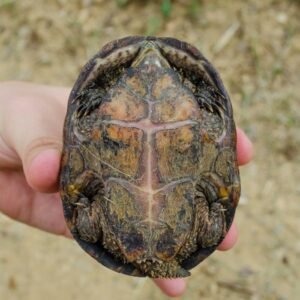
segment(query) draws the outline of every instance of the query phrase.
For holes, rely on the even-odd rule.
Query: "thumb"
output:
[[[35,86],[29,85],[24,93],[20,93],[7,101],[1,101],[0,106],[1,116],[0,132],[6,147],[4,157],[0,157],[0,166],[6,163],[6,167],[23,168],[24,173],[28,183],[33,189],[43,192],[54,192],[57,188],[57,180],[60,162],[60,155],[62,144],[62,131],[65,113],[67,94],[67,89],[59,88],[55,88],[59,90],[53,95],[53,88],[42,86]],[[65,97],[65,104],[56,100]],[[5,160],[8,156],[11,160]]]
[[[35,190],[42,192],[53,192],[57,191],[58,183],[58,177],[60,165],[60,146],[54,142],[52,142],[46,139],[42,141],[38,140],[35,141],[35,147],[33,147],[25,153],[24,158],[24,173],[27,181],[30,186]]]

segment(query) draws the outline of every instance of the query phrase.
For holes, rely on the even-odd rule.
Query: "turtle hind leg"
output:
[[[199,223],[200,223],[198,228],[197,237],[198,244],[200,244],[202,248],[205,248],[218,245],[224,236],[224,219],[225,221],[224,215],[221,210],[222,210],[222,205],[219,203],[213,203],[209,210],[207,207],[203,206],[199,209],[203,218]]]
[[[197,243],[203,248],[205,248],[218,245],[225,236],[226,228],[226,221],[225,217],[224,208],[221,202],[223,200],[219,194],[220,187],[218,181],[210,180],[206,181],[205,179],[196,187],[197,191],[195,199],[196,201],[196,211],[198,223],[197,226]]]
[[[101,199],[103,195],[103,185],[101,180],[94,172],[90,171],[86,171],[79,175],[76,179],[72,186],[73,191],[73,195],[76,195],[71,202],[74,208],[73,219],[73,224],[75,230],[79,236],[79,238],[85,241],[94,243],[101,239],[103,235],[102,230],[102,226],[101,221],[102,211],[100,203]]]
[[[92,202],[92,204],[88,198],[80,198],[76,204],[77,208],[77,213],[75,225],[80,238],[81,239],[88,242],[95,243],[102,238],[101,220],[100,219],[99,205],[97,201]]]

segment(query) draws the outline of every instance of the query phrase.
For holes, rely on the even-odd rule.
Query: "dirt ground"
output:
[[[199,1],[189,0],[173,1],[170,7],[167,1],[106,1],[98,0],[66,1],[0,0],[0,80],[23,80],[47,84],[71,86],[83,64],[105,43],[113,39],[129,35],[146,34],[176,37],[195,44],[219,70],[232,99],[237,124],[244,129],[255,144],[255,158],[251,164],[241,168],[242,195],[236,216],[240,234],[239,242],[231,252],[217,252],[193,270],[186,294],[180,299],[252,299],[274,299],[278,300],[299,299],[300,291],[300,219],[300,98],[299,72],[300,60],[300,1],[255,0],[245,1]],[[102,267],[80,249],[74,241],[48,234],[11,220],[0,214],[0,298],[8,300],[92,299],[167,299],[150,280],[133,278],[117,274]]]

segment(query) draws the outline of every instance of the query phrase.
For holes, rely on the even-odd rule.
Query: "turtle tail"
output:
[[[159,260],[148,259],[150,260],[146,260],[136,263],[136,267],[146,276],[147,276],[151,278],[177,278],[186,277],[190,276],[190,272],[180,266],[176,260],[172,260],[166,262]]]

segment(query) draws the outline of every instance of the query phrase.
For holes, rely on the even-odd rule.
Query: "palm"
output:
[[[33,190],[28,184],[22,171],[0,171],[0,188],[1,192],[0,201],[0,210],[4,213],[12,218],[52,233],[65,235],[68,236],[70,235],[63,218],[62,207],[59,195],[56,193],[41,193]]]

